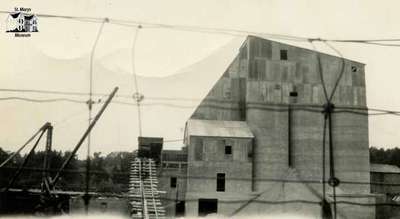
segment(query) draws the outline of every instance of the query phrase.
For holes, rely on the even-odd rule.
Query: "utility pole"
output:
[[[92,100],[93,92],[93,63],[95,51],[101,34],[105,23],[109,22],[109,18],[104,18],[104,19],[100,27],[96,38],[92,48],[90,59],[89,83],[89,99],[87,102],[89,111],[88,114],[88,126],[90,127],[92,120],[92,108],[94,101]],[[88,214],[89,205],[90,199],[89,193],[90,175],[90,154],[91,138],[90,133],[88,133],[87,146],[87,150],[86,171],[86,178],[85,176],[86,181],[85,194],[83,197],[85,206],[85,213]]]
[[[85,193],[83,197],[84,203],[85,213],[88,214],[89,210],[90,194],[89,196],[90,178],[90,163],[91,165],[90,155],[91,137],[90,132],[87,137],[87,149],[86,164],[85,183]],[[92,91],[90,91],[90,97],[88,102],[89,112],[89,117],[88,122],[90,126],[90,124],[92,120],[92,107],[93,103],[92,96]],[[91,88],[93,87],[91,86],[90,86]]]

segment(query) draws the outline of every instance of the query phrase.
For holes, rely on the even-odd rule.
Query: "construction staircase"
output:
[[[156,167],[155,163],[152,159],[144,158],[135,158],[131,164],[129,193],[131,209],[131,218],[150,219],[165,219],[165,210],[162,205],[160,199],[160,193],[157,188],[158,188],[158,180],[156,174]]]

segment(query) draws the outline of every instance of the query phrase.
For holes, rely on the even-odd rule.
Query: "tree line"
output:
[[[103,157],[100,152],[96,152],[91,158],[90,173],[90,190],[96,192],[119,193],[128,192],[130,162],[132,158],[132,152],[112,152]],[[69,164],[66,168],[56,186],[57,189],[72,191],[83,191],[86,186],[86,159],[81,160],[74,156]],[[45,151],[39,151],[33,153],[29,159],[22,173],[18,178],[13,187],[25,189],[32,188],[40,188],[40,184],[42,179],[43,162],[45,155]],[[21,165],[27,154],[23,155],[17,154],[13,159],[0,169],[0,188],[6,187],[19,166]],[[48,154],[49,166],[49,175],[54,177],[64,161],[70,156],[71,151],[62,152],[53,150]],[[0,163],[7,159],[12,154],[0,148]]]
[[[395,148],[387,149],[375,147],[370,147],[369,151],[370,153],[370,162],[373,163],[384,164],[395,165],[399,167],[400,167],[400,148],[396,147]]]

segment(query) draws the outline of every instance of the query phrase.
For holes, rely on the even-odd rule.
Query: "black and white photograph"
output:
[[[400,219],[400,31],[400,1],[348,0],[322,1],[316,0],[19,0],[0,0],[0,218],[103,219],[237,218],[242,219]]]

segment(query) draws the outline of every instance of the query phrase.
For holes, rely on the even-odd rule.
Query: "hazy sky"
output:
[[[16,7],[29,7],[35,13],[115,18],[158,23],[237,29],[251,31],[324,38],[347,39],[400,38],[399,13],[400,2],[395,0],[382,2],[370,0],[351,1],[347,0],[324,1],[312,0],[292,1],[250,0],[244,1],[212,0],[190,1],[186,0],[134,1],[98,0],[30,1],[0,0],[0,10],[9,11]],[[7,14],[0,14],[0,88],[43,89],[86,92],[88,88],[89,57],[99,24],[53,18],[38,18],[39,33],[33,33],[31,38],[16,38],[5,31]],[[138,84],[144,88],[145,97],[154,96],[201,99],[211,87],[237,52],[243,38],[226,35],[192,32],[173,29],[143,28],[139,32],[135,53],[136,72],[145,78]],[[55,149],[72,149],[87,125],[87,107],[83,104],[76,104],[63,102],[38,104],[19,101],[0,101],[0,146],[8,150],[15,150],[46,121],[55,122]],[[400,57],[400,47],[382,47],[353,44],[333,43],[346,57],[366,64],[367,102],[369,107],[396,110],[400,110],[398,61]],[[135,28],[106,24],[96,50],[94,71],[95,77],[94,89],[98,92],[107,93],[115,86],[121,86],[120,94],[132,94],[133,88],[131,73],[132,64],[131,49]],[[105,153],[116,150],[134,150],[138,133],[136,111],[134,106],[111,105],[93,132],[93,150]],[[198,101],[166,101],[163,105],[144,107],[144,136],[161,136],[167,139],[179,139],[183,137],[184,123],[193,111]],[[370,117],[370,145],[389,147],[399,146],[400,118],[395,116]],[[35,98],[56,98],[60,96],[0,92],[0,97],[20,96]],[[166,144],[170,148],[180,148],[181,142]],[[287,42],[294,45],[310,48],[306,43]],[[182,109],[164,104],[188,106]],[[333,53],[320,45],[321,51]],[[158,80],[148,77],[171,77]],[[85,97],[68,97],[83,100]]]

